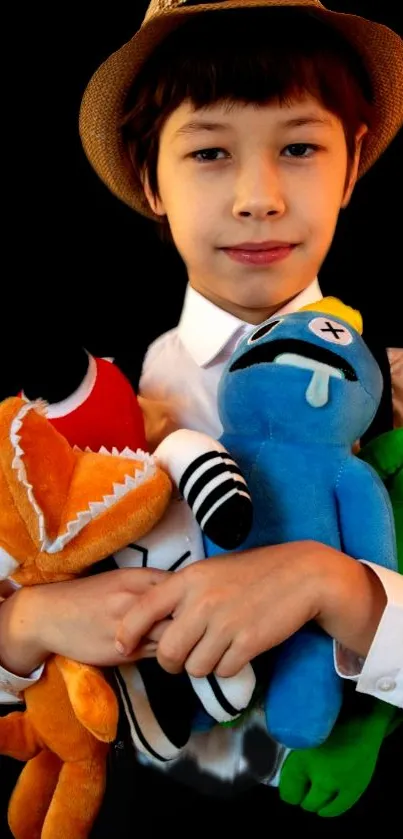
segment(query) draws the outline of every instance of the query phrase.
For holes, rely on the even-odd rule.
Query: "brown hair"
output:
[[[168,36],[156,49],[141,71],[128,95],[122,129],[124,140],[139,183],[146,170],[153,195],[158,195],[157,170],[160,134],[166,120],[183,101],[189,100],[196,109],[221,102],[263,105],[275,100],[285,104],[307,93],[315,98],[329,111],[335,114],[343,123],[350,167],[354,157],[356,131],[362,122],[371,127],[372,97],[371,83],[361,59],[346,40],[332,27],[305,9],[279,7],[268,10],[256,9],[207,12],[185,23]]]

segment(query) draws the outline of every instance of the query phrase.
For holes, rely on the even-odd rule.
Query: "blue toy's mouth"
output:
[[[272,341],[267,341],[253,346],[235,361],[231,366],[229,372],[248,368],[257,364],[272,363],[280,356],[284,354],[298,356],[305,360],[311,360],[340,372],[344,378],[350,381],[357,381],[357,376],[351,364],[336,353],[324,347],[319,346],[310,342],[297,339],[279,339]],[[301,366],[296,364],[290,364],[290,366]]]
[[[278,339],[280,340],[262,342],[255,345],[234,362],[230,368],[230,372],[249,368],[255,365],[266,364],[282,365],[297,369],[308,371],[312,374],[305,395],[306,402],[314,409],[326,407],[330,399],[330,379],[345,379],[351,381],[357,381],[357,376],[351,365],[343,358],[333,351],[306,341],[295,339]]]

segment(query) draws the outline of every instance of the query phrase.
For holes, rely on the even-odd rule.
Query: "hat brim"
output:
[[[126,99],[138,72],[157,46],[174,30],[193,15],[217,10],[224,14],[226,10],[267,7],[267,0],[228,0],[225,5],[221,3],[192,6],[185,5],[150,18],[130,40],[104,62],[91,78],[83,97],[80,110],[79,131],[85,152],[92,166],[114,195],[136,211],[152,219],[162,221],[152,211],[136,179],[123,142],[120,127],[123,118]],[[310,3],[303,5],[295,4],[294,8],[307,8],[309,12],[327,21],[346,38],[361,56],[371,79],[374,97],[374,121],[363,145],[358,177],[362,176],[384,152],[403,124],[403,41],[397,33],[385,26],[355,15],[334,12]],[[283,6],[290,6],[289,0],[285,0]]]

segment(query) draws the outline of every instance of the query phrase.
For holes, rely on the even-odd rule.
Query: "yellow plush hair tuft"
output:
[[[360,312],[345,304],[337,298],[333,297],[326,297],[321,300],[303,307],[298,311],[312,311],[330,315],[348,322],[361,336],[363,331],[363,321]]]

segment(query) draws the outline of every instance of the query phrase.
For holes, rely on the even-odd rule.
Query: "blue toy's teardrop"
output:
[[[329,397],[329,382],[330,376],[325,370],[315,370],[313,374],[309,385],[306,392],[306,401],[313,407],[322,407],[327,404]]]

